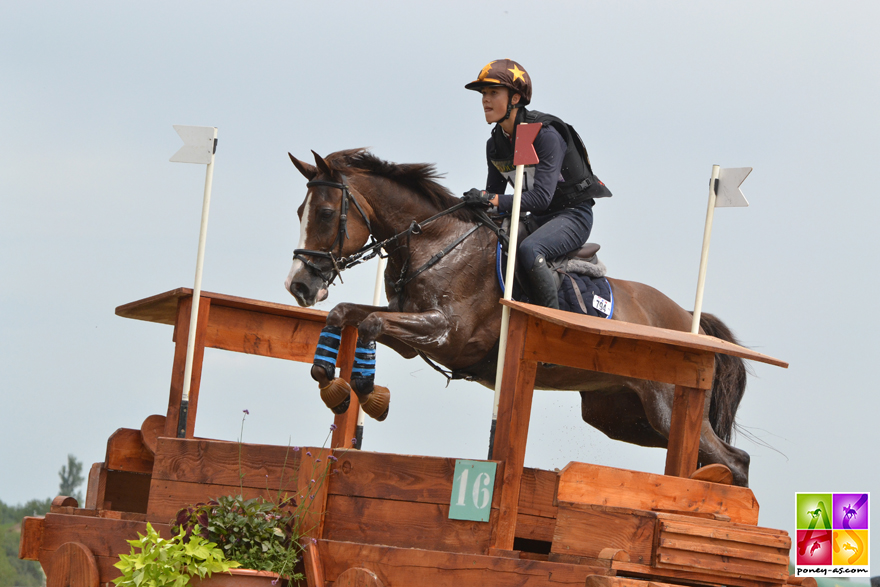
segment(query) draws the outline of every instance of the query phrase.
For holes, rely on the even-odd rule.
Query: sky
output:
[[[173,352],[171,327],[115,317],[119,305],[193,283],[205,168],[167,161],[181,144],[172,124],[217,126],[219,136],[202,288],[208,291],[295,305],[283,286],[300,230],[295,211],[305,195],[305,181],[287,158],[365,146],[387,161],[434,163],[456,194],[484,185],[486,127],[478,95],[463,88],[492,59],[513,58],[527,69],[534,84],[532,106],[572,123],[587,144],[594,170],[615,195],[596,204],[593,235],[610,276],[650,284],[687,309],[693,308],[711,166],[755,168],[742,187],[751,207],[716,211],[703,310],[721,316],[746,346],[790,362],[789,370],[756,363],[738,414],[736,445],[751,454],[750,485],[761,505],[760,524],[795,532],[795,492],[876,492],[880,481],[876,452],[878,321],[877,181],[880,74],[879,5],[871,2],[753,1],[727,2],[351,2],[302,2],[21,2],[0,4],[0,439],[0,500],[12,504],[56,495],[59,470],[71,453],[88,466],[104,459],[107,438],[118,428],[137,428],[148,415],[165,413]],[[240,435],[242,410],[250,410],[242,436],[247,443],[321,445],[332,420],[305,365],[208,349],[205,356],[196,435],[233,440]],[[493,392],[473,383],[447,383],[427,365],[379,348],[377,381],[393,391],[389,420],[365,424],[365,450],[477,459],[486,458]],[[525,465],[551,469],[576,461],[661,473],[666,452],[613,442],[582,422],[577,393],[538,391],[533,408]],[[344,301],[370,303],[376,261],[348,272],[319,309]]]

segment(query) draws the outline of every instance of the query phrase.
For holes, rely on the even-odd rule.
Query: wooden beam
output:
[[[666,463],[665,474],[680,477],[690,477],[697,469],[701,430],[705,407],[706,391],[702,389],[692,388],[676,385],[674,394]]]
[[[319,551],[316,543],[309,541],[303,553],[305,572],[308,587],[325,587],[325,582],[324,573]]]
[[[533,361],[524,359],[523,355],[530,323],[528,316],[519,312],[511,312],[510,321],[494,447],[493,459],[505,462],[501,492],[500,511],[491,546],[503,550],[513,550],[520,491],[537,364]]]
[[[44,517],[32,517],[28,516],[23,518],[21,525],[21,534],[19,548],[19,558],[25,560],[39,560],[40,551],[42,547]]]
[[[175,347],[168,407],[164,435],[170,437],[177,437],[177,432],[184,381],[187,344],[189,334],[190,316],[192,308],[192,296],[179,299],[176,322],[173,337]],[[198,404],[198,399],[208,320],[211,306],[210,298],[200,298],[199,305],[189,398],[186,434],[186,438],[193,438]]]
[[[535,317],[529,317],[530,323],[529,335],[523,355],[525,359],[556,364],[609,374],[707,389],[711,387],[714,373],[714,353],[697,349],[685,349],[658,341],[619,337],[585,332],[539,319]]]
[[[331,438],[331,448],[353,448],[352,441],[355,437],[359,410],[359,400],[353,390],[350,394],[350,404],[348,410],[343,414],[336,415],[334,419],[335,428]],[[350,383],[353,366],[358,330],[352,326],[348,326],[343,329],[337,364],[339,371],[339,377]],[[317,344],[317,337],[315,343],[311,345],[310,349],[313,355]]]
[[[672,510],[729,516],[733,522],[754,526],[758,522],[759,506],[752,491],[748,488],[711,483],[704,481],[574,462],[568,465],[561,471],[558,492],[559,501],[597,504],[651,511]]]

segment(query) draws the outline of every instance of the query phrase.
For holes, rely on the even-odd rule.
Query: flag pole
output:
[[[717,195],[716,191],[720,173],[720,165],[713,165],[711,174],[707,213],[702,247],[696,295],[691,330],[692,333],[698,333],[700,326],[700,319],[705,283],[711,234]]]
[[[505,274],[503,299],[512,301],[512,295],[516,263],[516,250],[517,246],[524,171],[525,164],[538,164],[538,158],[532,144],[542,126],[539,122],[530,124],[519,124],[516,129],[517,133],[514,158],[515,170],[514,190],[511,214],[510,235],[508,250],[508,259]],[[497,364],[496,369],[492,420],[490,431],[488,458],[492,459],[494,447],[494,441],[499,409],[502,380],[508,335],[510,310],[505,304],[502,308],[502,317]]]
[[[178,423],[177,438],[185,438],[187,426],[189,395],[191,387],[192,370],[194,355],[203,268],[213,174],[217,134],[217,128],[213,127],[212,147],[210,157],[207,163],[198,247],[196,269],[194,282],[191,312],[187,344],[183,386]]]

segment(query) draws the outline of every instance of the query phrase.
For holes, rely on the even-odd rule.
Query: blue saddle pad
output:
[[[614,303],[613,294],[608,280],[604,277],[595,278],[580,274],[564,273],[558,295],[559,306],[562,310],[609,319],[613,316]],[[503,254],[499,243],[496,253],[496,267],[497,277],[502,290],[505,290],[503,270],[503,263],[506,259],[506,254]],[[512,296],[514,300],[531,303],[527,295],[515,282]]]

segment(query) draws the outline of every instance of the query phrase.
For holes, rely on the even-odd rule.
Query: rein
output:
[[[353,196],[349,187],[345,182],[336,182],[321,180],[313,180],[306,183],[307,187],[325,186],[342,190],[343,194],[340,210],[340,220],[336,238],[328,251],[320,251],[305,249],[294,249],[293,254],[294,260],[299,260],[321,277],[329,287],[338,276],[342,283],[341,272],[371,259],[376,256],[385,257],[382,253],[382,249],[406,235],[406,247],[409,252],[411,236],[420,234],[424,226],[443,216],[450,214],[466,206],[466,202],[461,202],[420,222],[413,220],[407,229],[382,241],[376,241],[368,218],[361,206]],[[395,291],[400,294],[406,285],[422,273],[432,267],[462,242],[482,226],[488,226],[501,237],[500,230],[484,211],[480,209],[478,216],[480,222],[432,257],[423,265],[408,275],[409,265],[409,255],[403,265],[400,276],[393,286]],[[347,225],[348,200],[353,203],[365,222],[370,234],[370,242],[347,257],[342,255],[344,240],[348,238]],[[328,277],[326,271],[307,258],[309,256],[329,259],[332,265],[332,274]],[[338,246],[338,256],[332,250]]]

